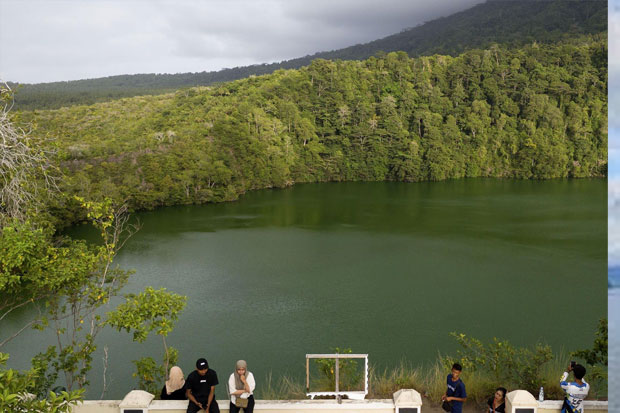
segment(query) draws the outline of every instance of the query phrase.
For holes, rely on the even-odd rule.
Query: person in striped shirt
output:
[[[560,385],[565,392],[565,397],[562,409],[562,413],[583,413],[583,400],[587,397],[590,387],[588,383],[583,379],[586,373],[585,367],[579,364],[573,364],[572,361],[567,370],[563,374],[560,380]],[[572,370],[575,381],[570,382],[566,380]]]

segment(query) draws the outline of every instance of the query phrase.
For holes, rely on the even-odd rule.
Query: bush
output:
[[[550,346],[538,342],[533,348],[521,347],[515,347],[506,340],[493,339],[491,343],[485,344],[477,339],[469,337],[464,334],[450,333],[463,348],[457,352],[465,372],[476,372],[488,377],[491,383],[508,388],[524,389],[537,396],[540,387],[551,384],[542,374],[545,364],[553,359],[553,354]]]
[[[358,364],[356,360],[350,359],[338,359],[339,373],[339,391],[346,391],[359,390],[362,385],[363,375],[357,371]],[[320,389],[328,391],[334,391],[336,359],[316,359],[315,362],[321,375],[318,385]],[[348,348],[341,349],[337,347],[332,349],[333,353],[340,354],[351,354],[352,350]]]
[[[35,369],[24,372],[3,368],[9,357],[6,353],[0,353],[0,412],[18,412],[45,413],[49,412],[66,413],[72,412],[73,408],[82,397],[84,390],[80,390],[69,392],[63,391],[58,394],[52,392],[42,397],[38,397],[34,394],[36,381],[39,379],[39,372]]]

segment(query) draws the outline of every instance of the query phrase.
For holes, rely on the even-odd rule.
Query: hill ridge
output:
[[[186,87],[207,85],[245,78],[249,76],[271,73],[279,69],[296,69],[308,65],[313,60],[319,58],[331,60],[362,60],[377,54],[381,55],[393,51],[404,51],[411,57],[438,54],[455,56],[469,49],[484,48],[494,43],[519,46],[532,42],[555,42],[580,34],[592,34],[607,30],[607,2],[603,0],[548,0],[534,1],[512,0],[488,0],[471,8],[446,17],[442,17],[386,37],[366,43],[274,63],[268,63],[224,69],[212,72],[192,72],[176,74],[158,74],[154,73],[110,76],[101,78],[23,85],[19,88],[16,98],[16,107],[23,109],[43,109],[109,100],[132,96],[158,94]]]

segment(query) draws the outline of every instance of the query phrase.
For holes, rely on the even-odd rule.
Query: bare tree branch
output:
[[[106,345],[103,350],[104,354],[103,361],[103,385],[102,392],[100,398],[102,400],[107,390],[108,386],[106,374],[107,374],[108,360],[108,346]]]
[[[16,332],[12,335],[1,342],[0,343],[0,347],[4,346],[7,343],[18,336],[20,334],[29,327],[33,325],[37,320],[35,319],[29,322],[25,325],[18,331]]]
[[[30,137],[30,131],[26,131],[14,125],[10,118],[9,113],[13,105],[13,92],[5,82],[0,81],[0,96],[3,103],[0,109],[0,210],[5,216],[24,219],[28,210],[37,211],[42,207],[41,200],[46,196],[52,196],[58,192],[57,182],[60,178],[59,170],[51,161],[55,155],[55,151],[51,149],[50,145],[44,145],[42,141]]]

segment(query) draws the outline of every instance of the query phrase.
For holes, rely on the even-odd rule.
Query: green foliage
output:
[[[110,201],[94,202],[78,198],[86,212],[86,219],[101,232],[101,245],[89,245],[84,242],[55,237],[51,225],[43,227],[16,219],[7,220],[0,234],[0,292],[6,297],[0,306],[4,315],[24,306],[37,307],[42,316],[26,324],[22,330],[31,325],[41,329],[51,325],[56,332],[58,344],[35,356],[31,362],[36,376],[28,384],[30,392],[44,398],[62,374],[69,391],[75,385],[82,388],[88,385],[87,375],[92,366],[92,355],[96,348],[95,339],[98,333],[106,324],[133,331],[135,340],[143,341],[150,331],[154,331],[164,339],[165,354],[164,365],[150,373],[155,380],[143,379],[140,385],[148,389],[166,375],[168,365],[177,359],[176,349],[166,347],[165,339],[185,305],[185,298],[166,291],[149,288],[139,295],[128,295],[126,303],[121,305],[105,320],[96,310],[115,296],[126,283],[131,272],[112,267],[112,261],[126,238],[122,235],[126,221],[123,208],[115,209]],[[148,360],[137,363],[141,378],[145,376],[144,366],[148,366]],[[3,337],[0,346],[15,336]]]
[[[158,397],[163,382],[167,379],[167,375],[166,362],[170,365],[176,365],[178,360],[178,351],[170,346],[164,356],[164,364],[159,364],[151,357],[144,357],[138,360],[132,361],[136,367],[136,371],[131,375],[138,379],[138,383],[139,389],[149,392]]]
[[[357,371],[358,362],[353,359],[338,359],[340,360],[325,358],[327,359],[315,359],[314,361],[322,377],[319,384],[320,387],[330,391],[334,391],[335,381],[336,363],[338,363],[339,377],[339,388],[341,391],[352,390],[360,390],[363,374]],[[331,351],[336,354],[352,354],[351,348],[344,348],[334,347]]]
[[[73,411],[73,407],[82,399],[83,390],[78,390],[70,392],[63,391],[58,394],[52,392],[42,395],[37,396],[34,392],[39,378],[39,373],[36,368],[25,372],[21,372],[11,369],[5,369],[4,366],[9,358],[8,354],[0,353],[0,411],[7,412],[58,413],[69,413]]]
[[[156,290],[151,287],[146,287],[143,293],[136,294],[127,294],[125,303],[119,305],[114,312],[108,312],[107,324],[119,330],[123,330],[133,333],[133,340],[139,342],[143,342],[151,331],[155,330],[156,334],[165,337],[171,332],[175,323],[186,304],[186,297],[173,293],[169,292],[164,288]]]
[[[0,388],[0,412],[11,406],[28,406],[33,410],[66,411],[74,398],[82,396],[80,391],[57,395],[49,392],[61,375],[70,391],[75,384],[81,389],[88,385],[87,375],[91,368],[96,336],[106,324],[98,309],[118,293],[126,283],[131,272],[112,266],[115,255],[137,226],[129,225],[125,206],[117,207],[108,197],[96,202],[81,196],[65,198],[67,202],[73,203],[84,220],[100,231],[101,241],[97,246],[57,235],[49,214],[38,211],[41,205],[53,207],[52,198],[43,193],[40,199],[32,200],[26,195],[18,208],[0,207],[0,321],[13,312],[24,307],[34,309],[40,315],[9,336],[0,336],[0,348],[30,326],[41,330],[51,325],[56,333],[57,344],[32,358],[33,370],[20,374],[11,370],[0,370],[0,385],[6,384],[4,390]],[[154,329],[165,338],[185,304],[185,299],[174,294],[149,289],[142,298],[146,304],[137,314],[150,317],[149,321],[142,319],[137,334]],[[6,116],[3,111],[1,131],[6,142],[7,130],[19,140],[14,131],[19,130]],[[177,358],[176,350],[167,348],[164,339],[166,370],[168,362]],[[9,356],[0,354],[0,365],[5,364]],[[25,390],[35,398],[22,397]],[[51,188],[41,185],[41,191],[47,192]],[[9,193],[19,193],[17,189],[10,189]],[[59,207],[66,211],[68,204]],[[3,191],[10,186],[5,182]],[[43,148],[38,148],[41,154],[45,153]],[[5,90],[0,88],[4,99]]]
[[[587,379],[591,386],[599,394],[606,394],[608,378],[608,322],[607,318],[602,318],[599,322],[592,348],[590,349],[584,349],[571,353],[571,356],[584,360],[587,368]]]
[[[88,384],[86,376],[91,367],[92,353],[96,350],[95,337],[103,326],[101,316],[95,311],[115,295],[126,282],[130,272],[111,267],[115,254],[122,241],[124,215],[113,209],[110,202],[101,203],[83,202],[90,222],[99,229],[103,242],[99,245],[90,245],[83,241],[78,241],[56,236],[50,224],[34,223],[30,220],[6,219],[0,233],[0,292],[4,298],[0,307],[2,318],[19,308],[26,307],[36,308],[39,317],[30,321],[13,335],[1,338],[0,347],[31,325],[40,330],[52,325],[57,336],[57,345],[38,355],[33,360],[33,366],[39,371],[40,377],[34,390],[39,396],[47,393],[61,372],[70,391],[75,384],[80,388]]]
[[[255,77],[210,88],[197,88],[157,97],[139,97],[101,104],[19,114],[21,122],[38,124],[37,132],[55,139],[59,148],[59,164],[66,176],[61,189],[67,194],[101,202],[108,196],[118,204],[126,200],[130,209],[151,209],[161,206],[234,200],[249,190],[285,186],[300,182],[360,180],[393,180],[410,182],[475,177],[538,179],[605,176],[607,172],[607,65],[597,57],[608,49],[605,35],[570,39],[555,45],[533,44],[516,49],[493,45],[484,50],[470,50],[457,57],[441,56],[410,58],[403,53],[388,53],[382,58],[372,57],[365,61],[313,61],[308,67]],[[79,215],[79,202],[61,204],[56,210],[64,216]]]
[[[80,389],[88,384],[87,375],[92,366],[92,354],[96,349],[95,338],[104,326],[104,321],[97,310],[119,292],[126,283],[131,272],[112,266],[112,261],[125,239],[127,216],[123,207],[115,209],[109,200],[99,203],[87,201],[77,198],[86,212],[88,222],[99,230],[102,241],[101,245],[89,245],[82,241],[64,240],[69,246],[70,258],[65,269],[72,276],[63,279],[58,294],[46,297],[45,304],[47,317],[42,320],[44,325],[51,322],[56,333],[58,344],[36,357],[35,361],[48,366],[51,370],[47,382],[51,382],[61,371],[69,391],[76,384]],[[48,243],[59,242],[50,238]]]
[[[150,356],[134,361],[137,371],[133,376],[138,378],[140,388],[157,395],[158,390],[157,386],[167,377],[170,366],[175,364],[178,357],[177,350],[167,346],[166,337],[173,329],[175,323],[186,304],[186,297],[168,291],[164,288],[157,290],[147,286],[141,294],[127,294],[125,303],[121,304],[113,311],[108,313],[106,323],[120,331],[124,330],[133,333],[133,341],[142,342],[147,338],[149,333],[153,331],[162,338],[164,349],[164,365],[158,365]]]
[[[88,266],[88,259],[82,259],[85,249],[83,245],[76,243],[70,243],[58,246],[52,240],[52,227],[38,227],[30,221],[22,222],[14,218],[6,222],[1,229],[0,238],[0,290],[3,294],[3,301],[0,305],[0,310],[9,311],[46,297],[52,297],[64,288],[64,282],[71,282],[74,278],[74,268]]]
[[[543,368],[546,363],[554,358],[550,346],[538,343],[533,348],[515,347],[506,340],[499,340],[495,337],[492,342],[486,344],[477,339],[469,337],[464,334],[450,333],[463,348],[457,352],[459,359],[465,371],[480,371],[490,374],[493,383],[501,383],[506,387],[523,389],[535,394],[540,387],[547,385],[542,374]],[[450,360],[446,359],[446,371],[450,368],[451,364]]]
[[[608,321],[606,317],[600,320],[592,348],[577,351],[572,354],[573,356],[584,359],[588,364],[593,366],[598,364],[606,366],[608,365]]]

